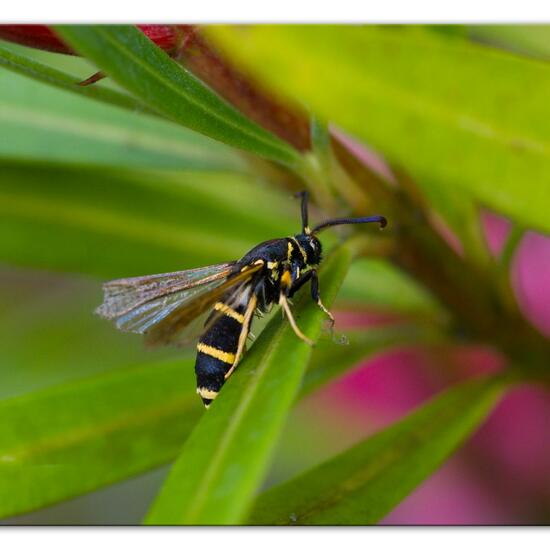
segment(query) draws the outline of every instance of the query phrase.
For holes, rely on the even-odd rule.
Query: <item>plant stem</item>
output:
[[[509,270],[512,261],[518,246],[520,243],[525,233],[525,228],[521,226],[514,225],[511,230],[501,254],[500,258],[500,262],[501,269],[507,273]]]

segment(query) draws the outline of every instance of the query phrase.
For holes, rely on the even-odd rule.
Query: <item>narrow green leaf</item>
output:
[[[439,466],[484,420],[502,393],[504,386],[502,378],[481,378],[458,385],[443,393],[401,421],[330,460],[291,480],[266,491],[257,498],[249,520],[249,524],[270,524],[364,525],[378,522]]]
[[[191,74],[179,65],[135,27],[114,25],[106,26],[81,25],[77,26],[56,26],[59,35],[80,53],[96,63],[100,69],[141,100],[147,106],[181,124],[215,139],[275,161],[290,165],[299,162],[300,156],[292,147],[255,124],[237,111]]]
[[[321,339],[314,350],[300,392],[300,398],[314,391],[323,385],[341,375],[361,361],[365,361],[376,354],[396,346],[417,345],[439,343],[445,340],[445,336],[431,327],[417,324],[415,325],[400,325],[385,327],[373,327],[360,330],[346,331],[339,336],[344,342],[338,342],[339,334],[335,335],[334,340]]]
[[[120,370],[115,373],[75,382],[0,402],[0,518],[30,511],[98,488],[161,465],[173,458],[200,415],[202,407],[194,391],[192,360],[187,359]]]
[[[93,99],[128,109],[132,111],[145,109],[143,105],[130,96],[100,85],[88,86],[81,86],[77,85],[82,79],[51,67],[4,47],[0,46],[0,67],[4,68],[43,83]]]
[[[472,196],[465,193],[459,188],[439,185],[435,186],[425,185],[422,189],[428,205],[434,212],[432,216],[433,220],[439,222],[438,217],[456,236],[462,247],[462,252],[467,260],[485,268],[490,261],[490,257],[482,227],[478,203]]]
[[[0,69],[0,123],[2,127],[0,138],[0,159],[57,162],[66,164],[108,166],[120,168],[132,168],[218,170],[245,171],[245,165],[239,154],[228,147],[167,121],[140,113],[136,106],[133,112],[115,106],[98,103],[87,98],[58,89],[11,72]],[[99,96],[116,94],[116,92],[106,89],[99,92]]]
[[[150,512],[146,520],[147,524],[236,524],[243,519],[255,492],[265,473],[269,460],[290,408],[297,394],[300,382],[311,354],[311,348],[296,337],[289,324],[277,315],[272,320],[191,435]],[[331,304],[351,261],[351,251],[344,245],[332,253],[322,265],[320,287],[326,305]],[[302,293],[296,305],[297,322],[309,337],[317,338],[321,329],[322,313],[306,294]]]
[[[508,24],[506,25],[472,25],[468,27],[468,34],[474,39],[487,44],[509,50],[514,53],[540,58],[546,60],[550,59],[550,25],[546,24]]]
[[[298,226],[298,207],[290,197],[261,187],[253,180],[230,174],[188,173],[169,175],[152,172],[126,173],[59,167],[3,164],[0,173],[0,233],[5,236],[0,241],[0,260],[20,265],[78,272],[110,277],[119,277],[178,270],[237,259],[259,241],[284,235]]]
[[[330,132],[327,124],[315,117],[311,117],[310,125],[311,127],[311,133],[312,151],[318,160],[328,172],[330,161],[331,147],[330,138]]]
[[[550,67],[545,64],[418,28],[366,26],[279,26],[213,27],[209,32],[235,61],[275,89],[303,102],[321,117],[339,125],[366,141],[409,172],[422,187],[444,186],[465,192],[482,203],[512,217],[527,227],[550,232],[548,177],[550,173],[550,117],[546,116],[550,91]]]
[[[340,304],[345,307],[349,305],[356,309],[361,306],[384,311],[390,311],[402,314],[420,316],[431,318],[443,318],[443,311],[434,298],[405,273],[401,271],[387,261],[379,258],[360,258],[353,263],[344,283],[338,299]]]
[[[166,348],[145,351],[141,337],[114,330],[111,324],[92,313],[101,301],[101,286],[98,281],[34,271],[2,267],[0,271],[0,383],[0,400],[109,371],[113,369],[127,367],[143,362],[146,356],[148,362],[155,362],[168,357],[181,357],[181,350]]]
[[[499,264],[506,277],[508,277],[510,272],[511,264],[517,251],[517,250],[525,235],[525,228],[516,225],[512,227],[511,231],[507,237],[499,259]]]

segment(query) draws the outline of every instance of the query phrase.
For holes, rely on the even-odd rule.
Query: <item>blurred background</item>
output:
[[[101,284],[107,278],[176,270],[235,259],[259,241],[298,230],[298,208],[285,190],[275,190],[250,177],[176,170],[169,174],[170,180],[151,203],[146,182],[157,177],[154,170],[129,176],[106,164],[103,173],[52,169],[49,165],[36,164],[35,185],[50,183],[63,198],[48,214],[39,209],[16,219],[16,203],[10,201],[10,185],[17,186],[18,166],[3,158],[0,171],[3,196],[0,200],[0,327],[0,398],[7,398],[158,358],[189,357],[190,350],[145,350],[139,337],[120,333],[92,313],[102,299]],[[550,523],[550,397],[548,392],[526,385],[515,389],[504,399],[473,439],[383,521],[387,524],[523,524]],[[417,343],[412,338],[409,346],[379,350],[332,383],[311,394],[293,409],[267,480],[268,485],[291,477],[398,419],[450,383],[476,373],[500,370],[504,361],[493,349],[466,346],[455,348]],[[352,340],[358,326],[381,331],[407,320],[422,324],[440,315],[437,304],[410,280],[381,260],[363,260],[353,267],[336,305],[337,328]],[[162,468],[49,508],[2,521],[8,524],[139,524],[169,469]],[[530,231],[522,239],[512,265],[514,291],[525,315],[539,330],[550,337],[550,238]],[[545,60],[550,56],[550,27],[485,26],[481,27],[443,27],[438,31],[467,33],[471,40]],[[71,177],[75,184],[90,180],[90,213],[103,200],[98,188],[109,185],[109,200],[125,213],[119,218],[105,219],[103,234],[92,236],[84,223],[72,225]],[[0,110],[11,108],[15,96],[21,108],[38,97],[56,102],[61,113],[72,100],[61,92],[0,69]],[[84,78],[93,73],[95,68],[78,58],[48,53],[0,42],[5,47]],[[511,227],[505,218],[486,210],[482,213],[485,235],[493,255],[499,254]],[[57,270],[47,268],[60,245],[71,249],[70,259]],[[110,231],[131,219],[135,224],[115,247],[110,242]],[[71,238],[57,239],[58,224],[70,227]],[[103,254],[114,268],[95,267],[95,259]],[[158,227],[150,220],[160,211],[166,227]],[[141,183],[127,194],[125,177]],[[29,250],[25,230],[35,235],[35,247]],[[181,263],[174,265],[174,250],[182,250]],[[22,255],[17,242],[24,242],[28,250]],[[324,346],[334,345],[327,336]],[[3,132],[0,141],[11,137]],[[148,236],[139,235],[141,226]]]

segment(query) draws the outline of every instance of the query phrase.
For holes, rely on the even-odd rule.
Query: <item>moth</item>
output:
[[[310,229],[308,222],[308,192],[298,193],[301,198],[302,231],[294,236],[274,239],[260,243],[238,260],[189,270],[110,281],[103,285],[104,301],[95,311],[100,316],[113,321],[119,330],[147,335],[145,340],[150,344],[187,343],[200,330],[195,367],[198,394],[207,408],[218,395],[225,382],[234,371],[242,358],[254,315],[265,313],[275,304],[280,305],[297,336],[310,346],[314,344],[297,326],[288,300],[306,284],[310,284],[311,297],[334,325],[334,317],[324,306],[320,296],[317,270],[322,260],[322,246],[316,234],[329,227],[346,224],[358,224],[376,222],[385,227],[387,222],[383,216],[329,219]]]

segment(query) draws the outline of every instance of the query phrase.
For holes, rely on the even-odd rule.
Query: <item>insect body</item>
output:
[[[263,242],[252,249],[238,261],[179,272],[111,281],[104,285],[105,301],[96,311],[101,316],[114,320],[119,329],[145,334],[148,342],[154,344],[178,343],[187,341],[199,324],[201,333],[197,346],[196,371],[197,391],[206,407],[215,399],[224,383],[234,370],[242,357],[255,313],[267,312],[273,304],[280,304],[297,336],[310,345],[312,341],[299,330],[290,309],[289,300],[305,283],[310,283],[312,297],[333,323],[333,317],[322,303],[319,293],[317,268],[321,262],[322,246],[316,234],[324,228],[336,225],[378,222],[383,228],[387,221],[381,216],[358,218],[341,218],[325,221],[311,230],[308,225],[307,192],[302,192],[302,231],[298,235]],[[208,315],[205,324],[200,323],[204,313]]]

